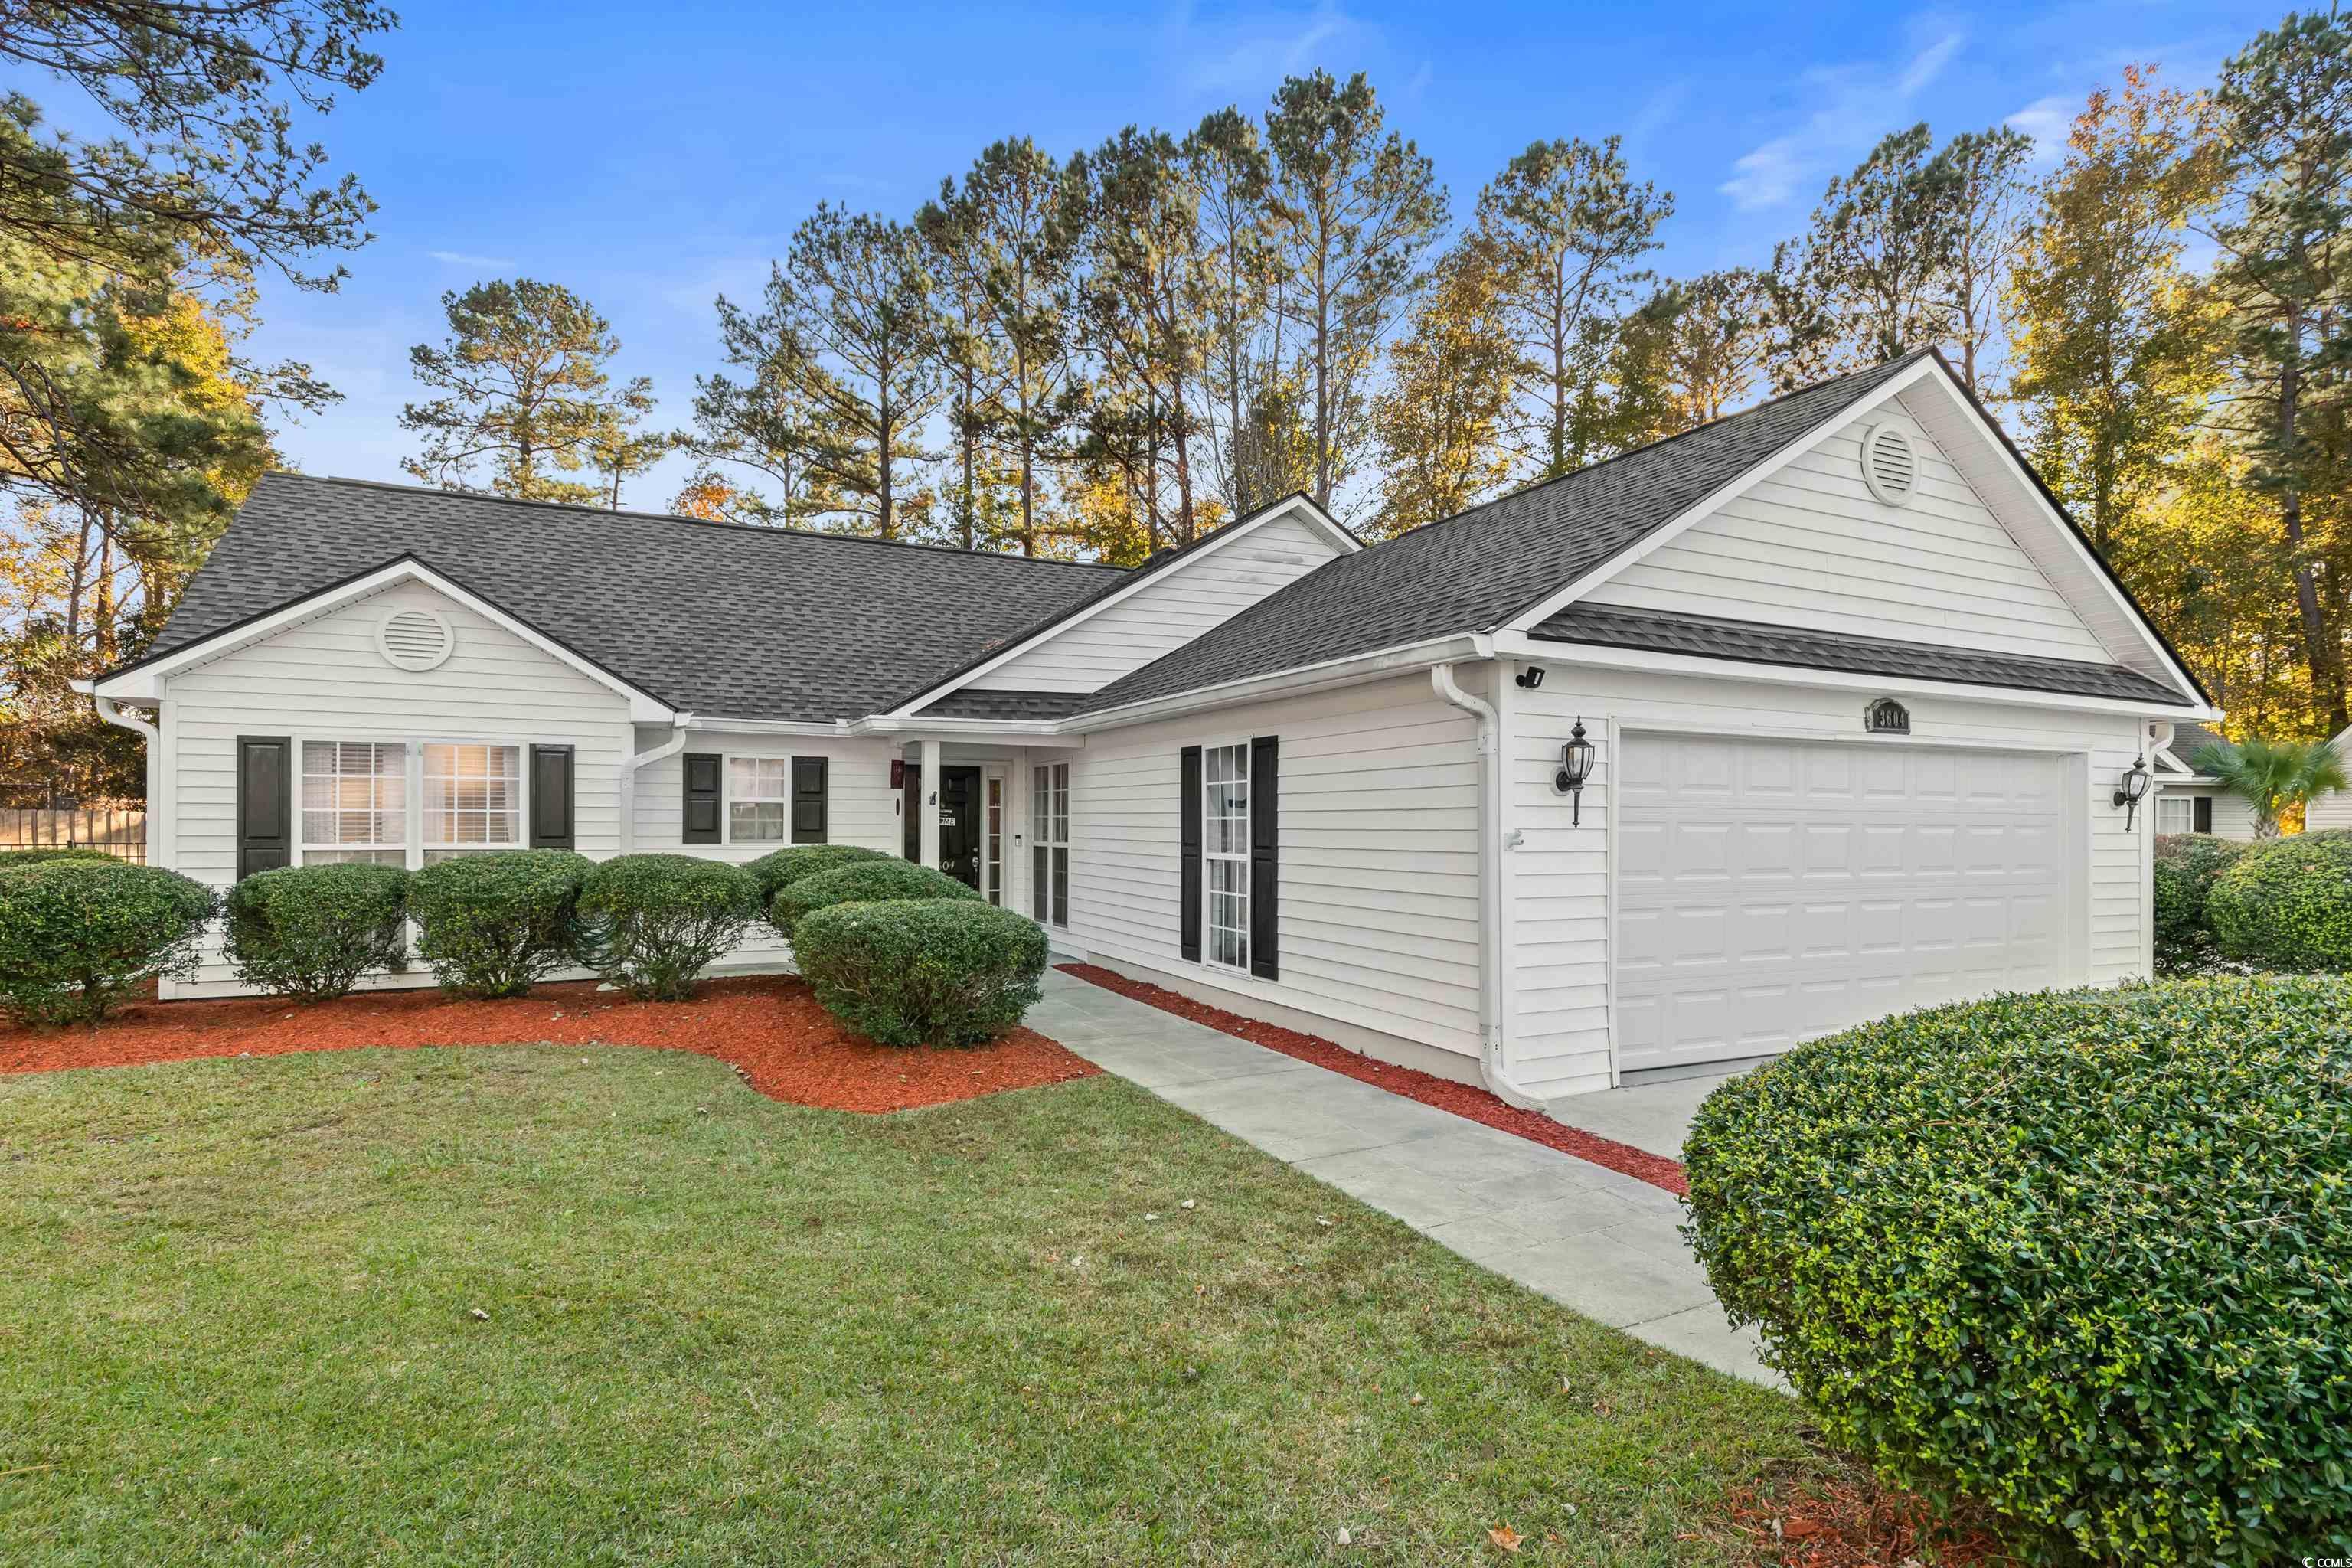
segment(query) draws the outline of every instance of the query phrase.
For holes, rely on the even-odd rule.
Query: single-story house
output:
[[[1996,991],[2126,981],[2150,973],[2152,812],[2122,804],[2175,725],[2219,718],[2207,695],[1939,354],[1920,352],[1801,391],[1370,546],[1297,495],[1130,570],[289,474],[262,480],[146,655],[92,683],[101,712],[148,735],[153,860],[218,886],[261,868],[360,857],[411,865],[508,845],[752,858],[787,842],[856,842],[933,863],[1047,925],[1057,951],[1534,1104],[1631,1079],[1747,1061],[1886,1011]],[[232,994],[235,974],[215,960],[171,996]],[[733,955],[747,969],[786,958],[771,936]]]
[[[2255,820],[2252,804],[2199,769],[2196,762],[2208,747],[2228,743],[2219,731],[2206,725],[2180,724],[2154,755],[2153,805],[2158,835],[2208,834],[2240,841],[2253,839]],[[2352,827],[2352,792],[2336,791],[2319,796],[2306,805],[2304,826],[2305,831]],[[2340,755],[2352,760],[2352,728],[2329,742]]]

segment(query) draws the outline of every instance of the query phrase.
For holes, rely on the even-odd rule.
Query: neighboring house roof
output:
[[[1928,353],[1923,350],[1875,367],[1821,384],[1520,491],[1336,560],[1279,590],[1213,630],[1102,689],[1088,708],[1097,710],[1506,624],[1551,593],[1629,547],[1794,441],[1832,421]]]
[[[2168,686],[2119,666],[1996,653],[1694,616],[1664,615],[1577,602],[1538,624],[1529,634],[1539,639],[1873,675],[2188,705],[2189,700]]]
[[[685,710],[717,716],[818,722],[879,712],[1010,636],[1126,578],[1123,569],[971,552],[948,548],[334,479],[273,473],[264,477],[183,597],[144,664],[404,555],[412,555],[619,676]]]
[[[2195,759],[2209,746],[2226,746],[2230,743],[2220,731],[2207,725],[2183,723],[2176,725],[2171,740],[2163,751],[2179,766],[2181,772],[2193,776],[2199,773]]]

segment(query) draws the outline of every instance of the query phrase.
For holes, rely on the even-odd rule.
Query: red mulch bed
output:
[[[1130,980],[1108,969],[1084,963],[1056,965],[1063,972],[1195,1022],[1633,1177],[1681,1196],[1687,1192],[1683,1168],[1677,1162],[1563,1124],[1539,1112],[1517,1110],[1488,1091],[1416,1069],[1383,1063],[1323,1038],[1258,1021],[1194,1001],[1156,984]]]
[[[830,1110],[883,1113],[1092,1076],[1097,1068],[1026,1027],[973,1049],[880,1047],[844,1028],[817,1005],[805,983],[786,975],[710,981],[692,1004],[638,1003],[583,983],[542,985],[524,999],[454,1001],[433,990],[366,993],[306,1007],[277,998],[136,1004],[97,1028],[41,1033],[0,1026],[0,1074],[353,1048],[546,1044],[626,1046],[691,1051],[730,1063],[751,1088],[778,1100]]]
[[[1899,1568],[1930,1562],[1939,1568],[1990,1568],[2020,1562],[1982,1522],[1942,1521],[1917,1497],[1884,1487],[1858,1466],[1834,1474],[1788,1472],[1740,1490],[1730,1500],[1730,1523],[1740,1542],[1739,1560],[1759,1568]]]

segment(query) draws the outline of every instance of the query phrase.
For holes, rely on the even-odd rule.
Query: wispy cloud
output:
[[[450,266],[487,268],[505,268],[514,266],[513,258],[479,255],[457,251],[435,249],[426,252],[430,258]]]
[[[2007,117],[2004,124],[2031,137],[2035,142],[2032,162],[2039,166],[2055,163],[2063,156],[2074,120],[2082,110],[2081,99],[2062,94],[2044,97]]]
[[[1820,178],[1865,149],[1901,121],[1913,100],[1938,78],[1966,41],[1962,30],[1941,29],[1901,61],[1812,67],[1800,76],[1804,96],[1817,106],[1798,129],[1763,142],[1734,163],[1734,175],[1717,188],[1743,212],[1775,206],[1788,200],[1801,183]]]
[[[1331,49],[1361,46],[1372,30],[1330,0],[1324,0],[1308,10],[1272,10],[1245,14],[1205,26],[1197,21],[1188,5],[1177,11],[1162,32],[1160,53],[1188,89],[1201,92],[1242,94],[1269,88],[1284,78],[1308,69]]]

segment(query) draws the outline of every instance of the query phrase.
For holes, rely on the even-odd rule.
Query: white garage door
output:
[[[2072,967],[2066,764],[2061,757],[1892,745],[1849,745],[1635,734],[1623,742],[1618,780],[1617,1019],[1621,1072],[1767,1055],[1868,1018],[1939,1001],[2066,984]]]

